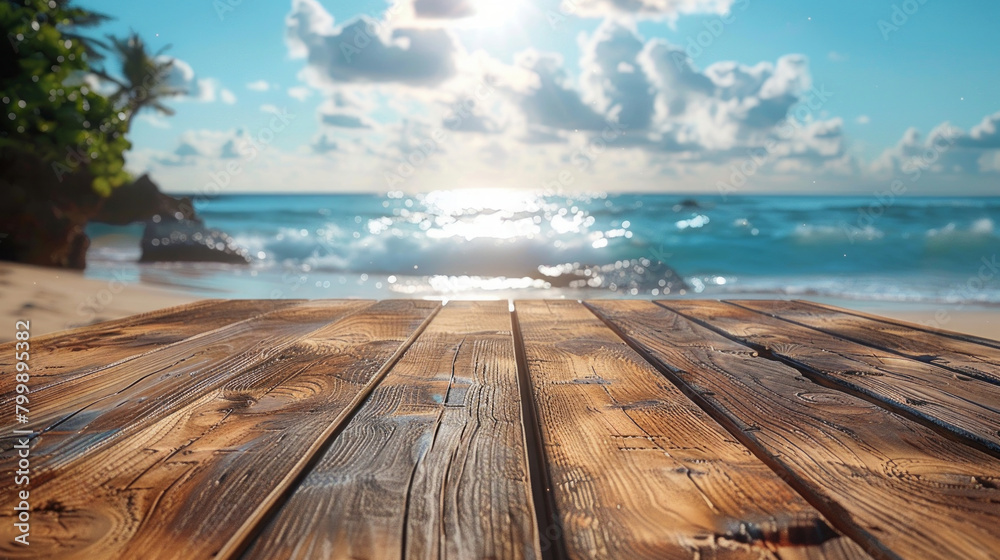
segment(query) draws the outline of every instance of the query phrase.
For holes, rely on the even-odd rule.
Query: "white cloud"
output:
[[[986,116],[968,132],[945,122],[936,127],[924,138],[916,128],[909,128],[896,145],[885,150],[871,165],[871,170],[877,173],[904,175],[914,177],[927,173],[948,174],[968,174],[993,173],[999,170],[995,164],[1000,158],[1000,133],[997,126],[1000,121],[1000,112]]]
[[[630,15],[647,18],[663,18],[674,20],[680,15],[695,14],[726,14],[734,4],[744,8],[751,0],[566,0],[561,6],[561,12],[584,17],[602,17],[618,15]]]
[[[960,144],[967,147],[996,149],[1000,148],[1000,126],[1000,112],[986,116],[981,122],[972,128],[967,138],[960,140]]]
[[[584,102],[580,94],[563,68],[562,59],[557,55],[527,51],[517,55],[517,65],[533,73],[536,77],[536,85],[523,93],[515,95],[528,121],[535,124],[556,129],[571,130],[602,130],[606,125],[605,120],[595,109]]]
[[[239,131],[219,131],[200,129],[184,131],[178,139],[178,144],[171,155],[180,158],[202,157],[213,158],[221,158],[225,156],[224,148],[228,142],[232,141],[240,135]],[[174,164],[179,164],[178,159],[166,160]]]
[[[584,96],[594,102],[598,110],[631,129],[646,129],[652,120],[654,108],[654,97],[651,84],[645,72],[640,71],[638,59],[644,45],[634,29],[608,20],[603,23],[582,46],[581,68],[585,78],[583,84]]]
[[[310,88],[299,86],[288,88],[287,92],[289,96],[299,101],[304,101],[312,95],[312,91]]]
[[[867,115],[861,115],[856,118],[856,122],[859,124],[865,125],[870,123],[870,117]]]
[[[1000,173],[1000,151],[986,152],[978,159],[979,170],[984,173]]]
[[[136,118],[136,120],[147,123],[155,128],[164,129],[171,129],[171,124],[167,120],[151,113],[140,113]]]
[[[414,15],[421,18],[442,19],[451,19],[467,17],[476,14],[475,6],[471,0],[412,0],[412,8]]]
[[[261,91],[259,92],[268,91],[272,87],[270,83],[265,80],[258,80],[246,84],[246,88],[253,91]]]
[[[466,52],[452,31],[472,6],[461,0],[401,0],[403,14],[389,10],[380,21],[365,17],[337,23],[317,0],[295,0],[286,21],[286,39],[291,56],[306,59],[300,78],[308,85],[288,88],[289,96],[302,102],[316,92],[323,98],[315,114],[319,127],[306,149],[308,156],[347,165],[359,174],[342,178],[354,188],[379,188],[384,173],[395,169],[417,150],[433,149],[402,189],[436,188],[443,181],[474,179],[477,184],[535,184],[585,160],[587,165],[574,169],[574,188],[605,188],[609,181],[636,189],[682,187],[715,189],[715,179],[727,180],[730,168],[767,149],[767,156],[756,179],[761,186],[795,189],[803,175],[853,178],[843,183],[864,191],[867,168],[844,149],[843,119],[829,117],[823,105],[832,94],[814,83],[806,57],[792,53],[762,62],[723,61],[698,68],[681,47],[660,39],[646,40],[635,30],[635,18],[673,19],[684,14],[720,14],[746,4],[746,0],[576,0],[578,16],[632,15],[605,19],[594,31],[580,36],[579,74],[569,71],[559,55],[528,50],[515,55],[513,64],[499,62],[483,52]],[[986,147],[997,140],[998,119],[983,121],[960,139],[976,157],[945,162],[954,169],[996,169],[999,160]],[[598,157],[579,158],[611,123],[624,128]],[[925,140],[911,138],[896,148],[901,154],[923,149]],[[834,50],[826,56],[837,63],[848,58]],[[891,153],[882,159],[895,166],[898,158]],[[488,95],[474,95],[487,83]],[[855,120],[866,125],[867,114]]]
[[[235,95],[229,90],[224,88],[216,78],[198,78],[190,64],[180,59],[160,56],[160,60],[169,60],[173,62],[170,73],[167,78],[168,85],[185,90],[188,94],[175,98],[179,101],[190,100],[199,102],[210,103],[219,100],[230,105],[236,101]]]
[[[307,57],[308,63],[306,75],[313,85],[337,86],[347,83],[395,83],[416,86],[434,86],[455,75],[457,46],[451,34],[444,29],[430,28],[390,28],[386,23],[363,16],[353,20],[342,26],[335,26],[332,16],[315,0],[293,0],[293,8],[286,20],[286,40],[293,57]]]

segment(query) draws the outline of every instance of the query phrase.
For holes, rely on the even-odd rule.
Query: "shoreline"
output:
[[[208,297],[166,288],[158,283],[122,281],[117,279],[105,280],[86,277],[83,272],[3,262],[0,266],[0,316],[11,328],[0,331],[0,342],[12,341],[14,334],[13,325],[16,320],[32,320],[32,335],[39,335],[92,324],[200,300]],[[807,296],[796,298],[810,300],[936,328],[1000,340],[1000,310],[966,304],[953,305],[851,300]],[[734,294],[726,299],[775,299],[775,294]],[[522,296],[527,299],[539,298],[539,294],[533,293]],[[238,294],[217,294],[216,298]],[[557,290],[551,297],[560,297]],[[593,299],[603,299],[598,293]]]

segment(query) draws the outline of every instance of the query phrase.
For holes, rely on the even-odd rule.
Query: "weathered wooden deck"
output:
[[[565,558],[914,558],[1000,559],[1000,342],[928,329],[805,302],[759,301],[552,301],[496,302],[394,301],[206,301],[31,340],[30,399],[31,437],[31,546],[13,544],[15,491],[14,416],[14,343],[0,346],[3,498],[0,514],[0,555],[11,558]]]

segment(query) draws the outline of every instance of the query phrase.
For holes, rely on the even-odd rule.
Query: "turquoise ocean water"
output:
[[[209,297],[441,297],[736,297],[751,294],[904,302],[1000,304],[1000,273],[995,260],[1000,250],[1000,198],[899,198],[892,200],[862,197],[626,195],[564,196],[502,190],[461,190],[412,195],[395,192],[384,195],[232,195],[197,201],[196,207],[208,226],[223,229],[249,250],[256,260],[249,267],[179,264],[138,265],[142,227],[91,226],[92,245],[87,274],[98,279],[163,283]],[[684,282],[671,282],[671,270]]]

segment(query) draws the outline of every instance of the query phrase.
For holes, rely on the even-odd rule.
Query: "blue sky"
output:
[[[178,60],[177,78],[191,91],[188,98],[171,100],[176,116],[149,115],[135,124],[130,165],[136,171],[150,171],[168,190],[190,192],[214,186],[234,192],[276,190],[347,191],[427,190],[444,186],[559,186],[566,189],[737,192],[871,193],[902,180],[911,194],[995,194],[999,170],[1000,74],[994,70],[1000,39],[992,28],[1000,17],[1000,3],[938,0],[811,2],[784,0],[575,0],[555,1],[401,0],[392,6],[385,2],[191,0],[174,2],[87,0],[79,4],[115,17],[106,32],[138,31],[154,48],[171,44],[165,54]],[[343,49],[362,14],[378,28],[354,60]],[[240,150],[267,127],[266,143]],[[482,83],[490,84],[486,96],[474,93]],[[476,107],[456,114],[456,102]],[[274,129],[274,112],[286,115]]]

